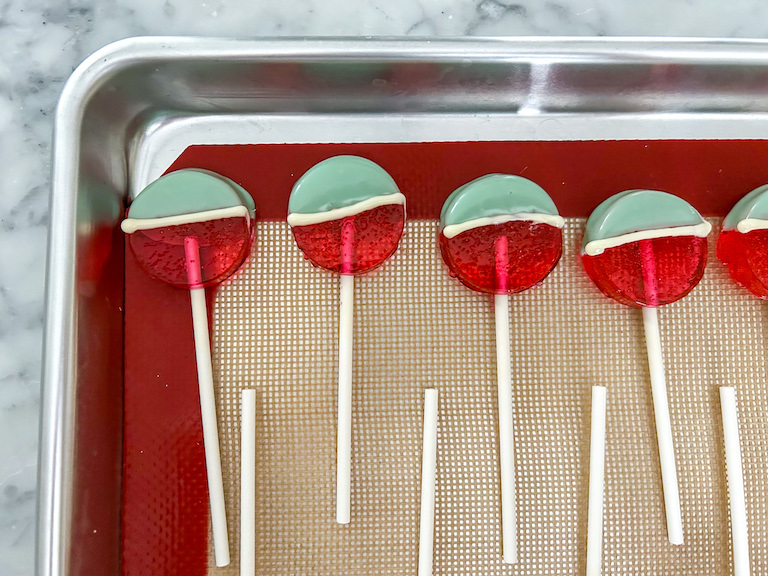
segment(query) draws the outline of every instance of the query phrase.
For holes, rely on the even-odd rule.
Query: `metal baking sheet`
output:
[[[290,40],[248,41],[172,38],[146,38],[121,41],[95,54],[76,71],[63,92],[56,123],[43,388],[37,570],[41,576],[119,572],[122,420],[123,241],[116,227],[128,198],[161,173],[191,144],[484,141],[762,139],[768,135],[768,43],[759,41],[601,40],[549,39],[417,41],[405,40]],[[95,260],[108,272],[94,279],[89,273]]]

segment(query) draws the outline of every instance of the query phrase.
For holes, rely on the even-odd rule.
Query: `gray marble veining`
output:
[[[97,48],[123,37],[138,35],[201,35],[249,37],[275,35],[670,35],[768,38],[768,3],[760,0],[694,0],[672,3],[661,0],[555,0],[551,1],[447,0],[267,0],[259,3],[251,0],[108,0],[0,0],[0,576],[29,575],[33,569],[35,486],[45,254],[52,125],[55,104],[63,84],[76,65]]]

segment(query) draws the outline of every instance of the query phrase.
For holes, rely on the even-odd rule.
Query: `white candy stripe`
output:
[[[588,255],[593,256],[601,254],[607,249],[642,240],[669,237],[678,237],[687,236],[706,237],[711,230],[711,226],[708,222],[704,221],[697,225],[683,226],[641,231],[624,234],[610,238],[595,240],[588,242],[583,251]]]
[[[291,227],[311,225],[341,219],[346,217],[353,216],[372,209],[388,205],[405,205],[406,199],[404,195],[400,192],[392,194],[373,197],[351,205],[344,207],[316,213],[290,213],[287,218],[287,222]]]
[[[739,232],[743,233],[747,233],[751,231],[768,229],[768,220],[753,218],[746,218],[746,219],[739,221],[736,227]]]
[[[140,230],[156,229],[168,226],[173,226],[203,222],[207,221],[237,217],[244,217],[250,220],[250,214],[247,206],[233,206],[235,207],[224,208],[165,217],[141,219],[139,218],[127,218],[121,222],[121,228],[125,233],[130,234]]]
[[[519,213],[517,214],[478,218],[461,223],[445,226],[442,232],[445,237],[450,239],[466,231],[484,226],[501,224],[514,221],[527,221],[537,223],[544,223],[558,228],[562,228],[564,224],[564,220],[560,215],[555,215],[536,213]]]

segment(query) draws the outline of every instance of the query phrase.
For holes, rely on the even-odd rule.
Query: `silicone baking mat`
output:
[[[278,217],[293,181],[315,161],[341,152],[357,153],[379,161],[395,178],[410,200],[406,235],[395,257],[372,275],[357,280],[355,302],[352,523],[344,528],[334,522],[338,278],[315,269],[301,257],[284,222],[260,221],[254,251],[243,271],[221,288],[212,307],[214,365],[228,506],[232,565],[214,569],[208,532],[208,506],[187,293],[160,285],[142,273],[129,255],[126,269],[125,445],[124,444],[123,574],[238,574],[239,390],[254,387],[258,393],[256,551],[258,574],[416,574],[423,388],[440,389],[435,574],[580,574],[584,570],[590,385],[608,386],[604,574],[730,574],[730,538],[717,386],[737,385],[754,574],[768,571],[766,306],[736,287],[714,256],[716,225],[710,243],[710,260],[702,283],[686,298],[660,311],[686,541],[680,548],[667,542],[641,313],[610,302],[591,285],[577,258],[584,218],[567,218],[562,262],[540,286],[513,297],[511,308],[520,560],[514,567],[501,564],[493,315],[490,298],[465,289],[447,275],[435,247],[436,223],[430,215],[452,188],[450,181],[502,170],[496,160],[474,164],[474,175],[451,169],[454,156],[436,153],[427,161],[418,155],[433,145],[286,146],[281,150],[297,167],[286,174],[268,162],[272,150],[241,146],[189,151],[174,167],[197,164],[240,180],[255,196],[263,216]],[[547,159],[541,142],[529,159],[540,168],[528,174],[515,164],[527,160],[513,155],[505,172],[521,173],[545,186],[566,215],[586,215],[601,198],[621,189],[644,186],[681,191],[663,180],[688,182],[682,193],[704,212],[724,214],[733,201],[751,189],[744,181],[768,175],[734,169],[724,173],[717,163],[768,149],[764,143],[725,143],[728,155],[717,155],[723,143],[650,143],[653,153],[676,152],[666,159],[666,171],[615,163],[625,143],[570,143],[595,147],[583,159],[592,158],[592,170],[604,171],[597,192],[563,169],[560,188],[542,180]],[[276,174],[286,182],[261,187],[237,177],[243,155],[251,154],[251,169]],[[375,156],[388,146],[411,146],[408,167]],[[451,176],[439,176],[435,193],[429,176],[437,165]],[[696,187],[682,176],[698,169]],[[481,143],[488,152],[510,143]],[[220,158],[240,158],[227,167]]]

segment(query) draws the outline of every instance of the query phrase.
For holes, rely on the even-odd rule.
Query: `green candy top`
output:
[[[768,220],[768,185],[764,185],[755,189],[738,201],[725,218],[723,226],[723,230],[732,230],[736,228],[741,221],[749,219],[760,220]]]
[[[587,245],[592,242],[609,241],[628,234],[665,230],[672,228],[691,230],[685,235],[706,236],[711,227],[689,203],[674,195],[660,191],[646,190],[629,190],[614,195],[601,203],[592,213],[588,219],[581,252],[588,252]]]
[[[480,219],[527,214],[537,214],[560,218],[557,209],[551,198],[540,186],[523,177],[503,174],[489,174],[476,179],[456,189],[446,200],[440,213],[440,231],[447,226],[453,226]]]
[[[129,207],[128,216],[133,219],[149,219],[169,217],[240,206],[246,206],[252,218],[255,214],[255,204],[250,195],[240,186],[228,178],[207,170],[197,169],[183,169],[165,175],[150,184],[140,192]]]
[[[349,207],[375,197],[392,195],[400,192],[395,182],[389,174],[374,162],[357,156],[344,155],[329,158],[313,166],[296,182],[290,195],[288,208],[289,214],[316,214]]]

